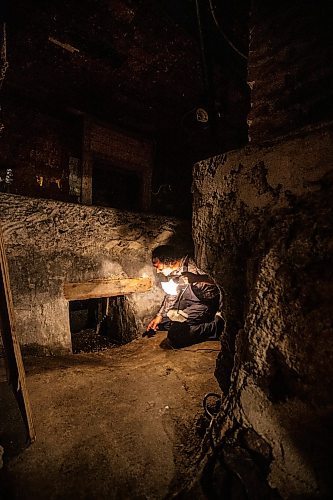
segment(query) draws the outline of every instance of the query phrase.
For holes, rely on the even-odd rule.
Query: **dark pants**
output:
[[[168,330],[168,339],[172,347],[178,348],[202,342],[212,337],[219,338],[224,328],[224,320],[219,316],[214,316],[219,306],[219,297],[217,296],[208,301],[199,300],[189,285],[181,296],[177,306],[182,312],[186,313],[187,317],[186,321],[182,323],[168,320],[166,315],[164,326],[160,325],[160,329],[164,329]]]
[[[218,339],[223,331],[224,325],[224,321],[220,316],[216,316],[213,320],[209,322],[199,323],[194,325],[187,321],[182,323],[167,321],[160,325],[160,330],[164,329],[168,331],[167,337],[172,347],[179,348],[191,345],[205,341],[209,339]]]

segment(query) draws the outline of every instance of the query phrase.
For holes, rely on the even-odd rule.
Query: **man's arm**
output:
[[[158,329],[158,325],[160,324],[167,313],[175,304],[177,300],[178,296],[169,295],[165,295],[161,306],[156,316],[152,319],[148,325],[146,330],[148,331],[148,330],[152,329],[156,331]]]
[[[161,323],[162,319],[163,319],[161,315],[157,314],[150,322],[147,327],[146,330],[147,331],[152,330],[156,331],[158,329],[158,325]]]
[[[174,307],[177,301],[178,297],[178,295],[175,296],[173,295],[166,294],[164,298],[161,306],[157,314],[162,316],[166,316],[167,312],[172,308]]]

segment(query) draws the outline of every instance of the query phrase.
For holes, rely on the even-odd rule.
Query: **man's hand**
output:
[[[156,315],[156,317],[151,320],[146,329],[146,331],[151,330],[157,331],[156,330],[158,329],[158,325],[160,324],[162,320],[162,316],[160,315]]]

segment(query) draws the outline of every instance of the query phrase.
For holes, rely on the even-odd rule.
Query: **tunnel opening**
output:
[[[71,336],[72,350],[73,354],[78,354],[84,352],[95,352],[128,343],[136,337],[136,327],[134,315],[127,298],[124,294],[117,296],[79,300],[73,300],[69,302],[69,319]]]

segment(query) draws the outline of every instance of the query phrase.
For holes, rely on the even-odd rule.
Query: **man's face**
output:
[[[152,262],[154,268],[156,269],[157,273],[161,273],[167,276],[173,271],[173,268],[171,264],[167,264],[163,263],[157,258]]]

